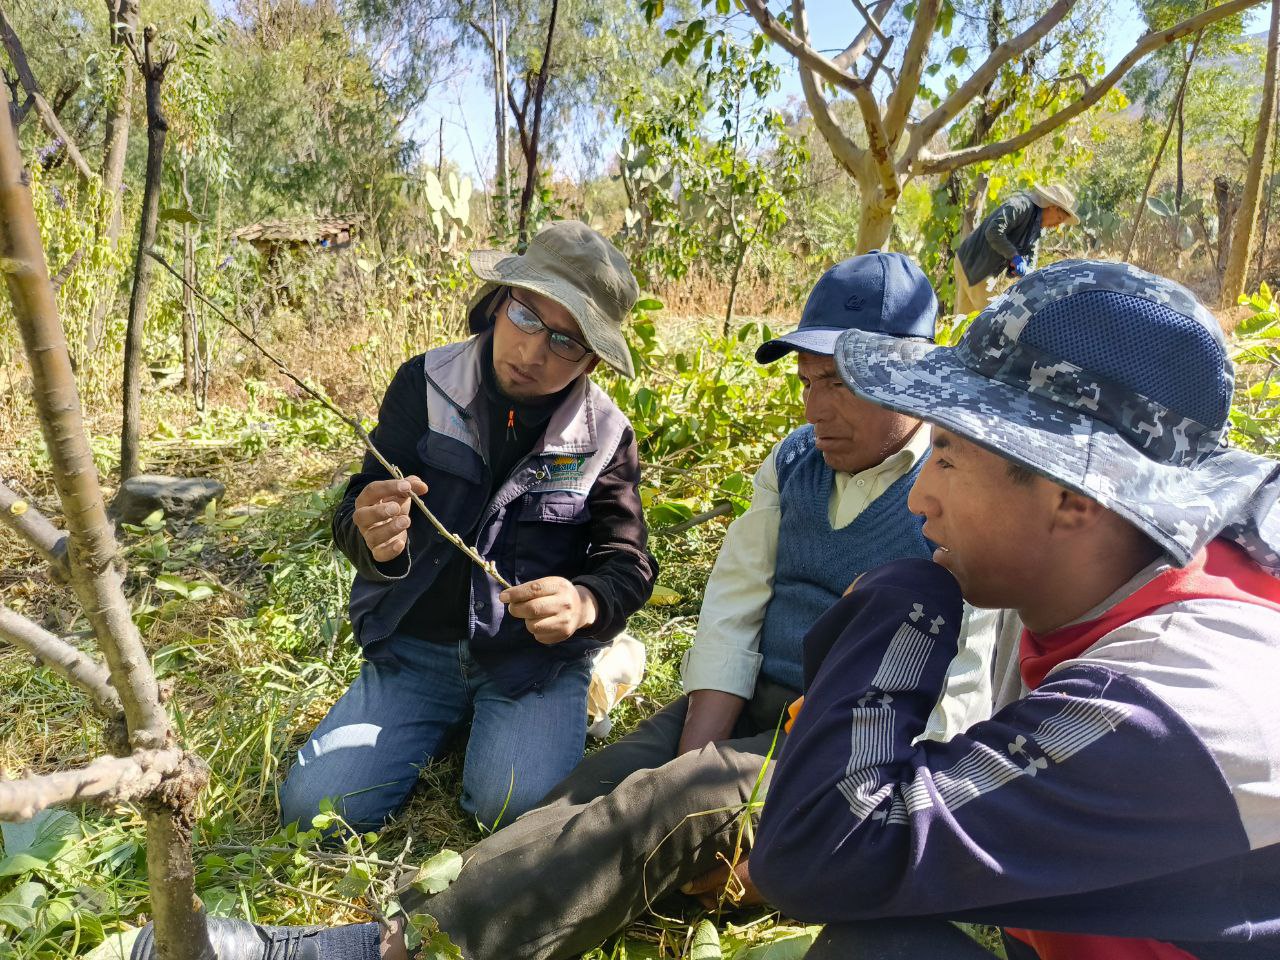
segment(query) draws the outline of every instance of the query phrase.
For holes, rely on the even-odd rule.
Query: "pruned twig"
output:
[[[352,429],[367,451],[395,478],[404,480],[405,476],[397,466],[389,462],[375,446],[359,419],[346,414],[321,393],[293,374],[285,364],[265,347],[252,335],[224,312],[200,290],[191,284],[156,249],[149,249],[147,254],[166,269],[220,318],[256,349],[286,377],[307,394],[315,399]],[[484,558],[461,537],[444,526],[416,493],[410,491],[410,498],[438,532],[503,588],[510,588],[511,584],[499,574],[494,563]]]
[[[731,503],[726,501],[719,504],[707,511],[702,512],[678,523],[660,528],[653,533],[657,537],[668,537],[682,533],[696,526],[721,516],[726,516],[732,513],[733,508]]]
[[[108,673],[104,665],[83,653],[69,643],[46,630],[6,606],[0,605],[0,638],[29,652],[56,673],[84,690],[90,697],[101,714],[108,719],[123,719],[123,708],[118,693],[110,684]]]
[[[165,778],[177,771],[186,754],[176,747],[159,750],[140,750],[127,757],[101,757],[79,768],[42,775],[30,776],[18,781],[0,781],[0,821],[28,821],[47,807],[81,801],[92,801],[108,804],[144,799],[154,794]]]
[[[67,533],[58,528],[25,500],[3,483],[0,483],[0,522],[24,538],[52,567],[56,579],[65,580],[69,577],[67,554]]]

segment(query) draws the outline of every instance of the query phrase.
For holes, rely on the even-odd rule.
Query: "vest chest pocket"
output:
[[[514,543],[514,569],[520,582],[554,575],[570,577],[580,572],[585,558],[589,528],[587,524],[591,517],[585,495],[559,491],[545,494],[526,494],[516,516]]]

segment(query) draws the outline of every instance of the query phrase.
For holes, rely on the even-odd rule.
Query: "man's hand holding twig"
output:
[[[499,600],[507,605],[511,614],[526,621],[526,627],[538,642],[549,645],[559,643],[574,635],[577,631],[594,623],[598,615],[596,599],[589,589],[576,585],[561,577],[545,577],[508,588],[499,595]]]
[[[382,563],[398,557],[406,549],[410,524],[411,491],[421,496],[427,492],[427,485],[415,475],[404,479],[394,479],[371,482],[363,488],[356,498],[353,519],[371,552],[375,561]]]

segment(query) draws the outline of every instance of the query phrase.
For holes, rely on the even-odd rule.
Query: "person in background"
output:
[[[996,283],[1001,274],[1019,279],[1035,269],[1042,230],[1079,223],[1074,196],[1065,186],[1053,184],[1017,192],[995,209],[961,244],[954,258],[955,303],[953,313],[966,315],[983,309],[996,295]]]

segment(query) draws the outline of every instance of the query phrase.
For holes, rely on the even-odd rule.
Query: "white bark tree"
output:
[[[1062,24],[1080,0],[1055,0],[1018,33],[998,45],[934,107],[916,114],[918,98],[943,0],[914,0],[904,51],[893,75],[883,70],[896,37],[886,33],[881,25],[902,0],[880,0],[870,9],[855,0],[854,7],[861,23],[847,47],[833,58],[822,54],[811,42],[804,0],[790,0],[790,23],[784,23],[765,0],[741,0],[766,36],[796,60],[804,94],[815,123],[835,158],[859,184],[861,205],[857,252],[886,245],[903,187],[914,177],[949,173],[965,166],[1006,156],[1048,135],[1099,102],[1135,64],[1154,51],[1257,4],[1261,0],[1228,0],[1170,27],[1145,33],[1105,76],[1092,83],[1077,75],[1060,79],[1079,88],[1074,99],[1012,136],[973,146],[936,150],[936,140],[982,93],[1005,66],[1015,63]],[[853,96],[862,130],[861,144],[839,121],[828,94],[831,89]],[[872,84],[884,71],[888,94],[881,100]]]

